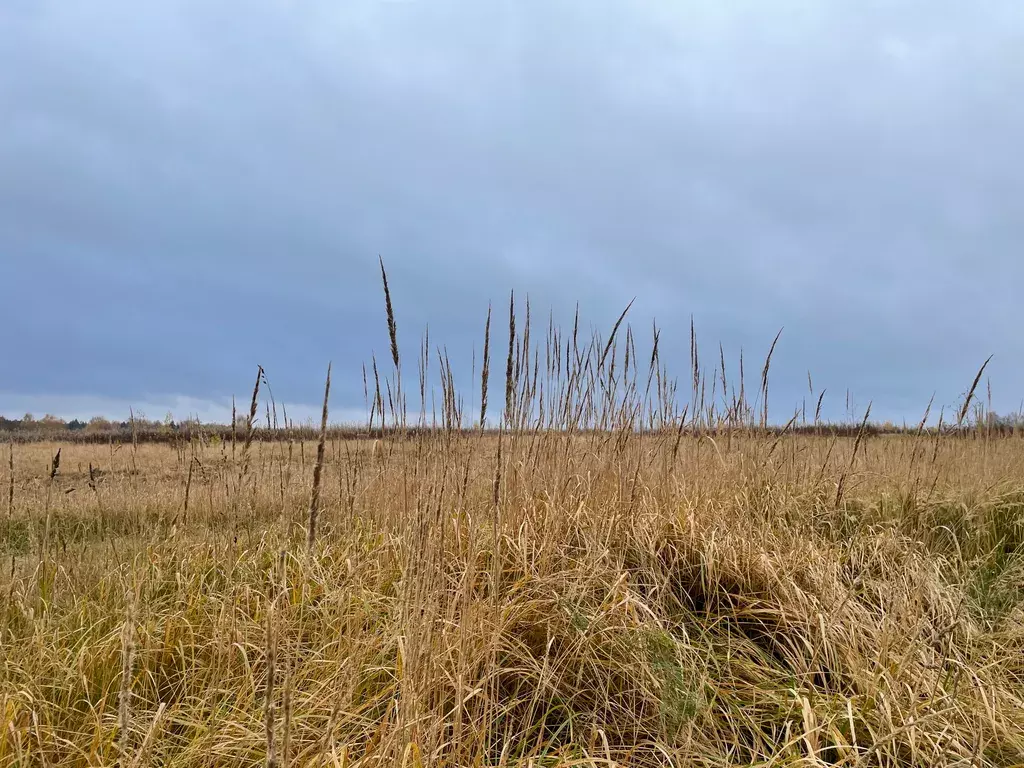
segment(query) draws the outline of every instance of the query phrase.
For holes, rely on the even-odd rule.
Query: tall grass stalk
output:
[[[307,536],[307,549],[312,552],[316,541],[317,524],[320,508],[321,481],[324,463],[328,421],[328,406],[331,378],[331,365],[329,364],[327,372],[322,410],[320,433],[320,438],[318,443],[316,461],[313,472],[312,487],[309,506]]]

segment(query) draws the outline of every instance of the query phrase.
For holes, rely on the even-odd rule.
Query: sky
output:
[[[721,342],[729,363],[762,359],[781,327],[771,375],[772,417],[784,421],[807,394],[808,370],[829,418],[844,418],[848,390],[858,416],[870,401],[875,418],[916,421],[934,392],[937,406],[955,406],[987,356],[994,409],[1016,412],[1024,395],[1024,255],[1024,5],[1017,0],[634,0],[374,0],[90,0],[4,0],[0,10],[0,414],[126,417],[129,406],[148,415],[225,419],[232,395],[247,399],[258,364],[265,367],[275,395],[299,420],[316,412],[328,361],[333,364],[332,419],[365,419],[361,364],[389,356],[378,256],[387,266],[403,355],[412,359],[424,331],[450,355],[469,401],[473,354],[479,357],[488,303],[504,314],[511,290],[543,320],[570,323],[578,302],[584,325],[607,332],[632,298],[628,320],[640,337],[659,324],[663,359],[682,382],[688,381],[690,317],[710,366]]]

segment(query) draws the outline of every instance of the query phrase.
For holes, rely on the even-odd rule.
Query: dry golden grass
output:
[[[497,437],[441,429],[428,436],[326,444],[319,493],[319,523],[312,551],[306,545],[316,446],[252,441],[244,458],[228,444],[198,440],[184,446],[63,446],[59,473],[49,480],[55,445],[16,446],[13,514],[0,526],[0,547],[8,558],[0,584],[0,760],[3,765],[346,766],[353,765],[1011,765],[1024,763],[1024,440],[890,437],[856,440],[735,434],[728,439],[628,432],[507,432]]]
[[[440,397],[427,396],[432,354],[426,337],[418,357],[420,416],[407,417],[394,310],[381,263],[393,373],[364,374],[371,440],[327,440],[328,379],[318,445],[261,439],[255,424],[266,375],[258,370],[245,429],[227,441],[193,432],[177,445],[54,445],[14,447],[0,550],[10,559],[0,583],[0,764],[24,766],[654,766],[1024,766],[1024,439],[978,430],[877,437],[864,428],[838,438],[814,418],[815,437],[767,430],[769,352],[754,403],[747,400],[742,371],[730,389],[725,365],[705,377],[691,330],[692,396],[682,411],[659,359],[656,327],[649,362],[639,359],[624,310],[607,340],[548,328],[543,344],[532,344],[529,305],[518,326],[511,301],[504,406],[497,433],[463,428],[467,414],[446,356],[438,352]],[[488,312],[479,392],[483,422],[491,360]],[[981,377],[980,370],[958,413],[961,427]]]

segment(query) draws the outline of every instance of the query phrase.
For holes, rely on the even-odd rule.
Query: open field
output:
[[[14,446],[13,506],[4,510],[0,539],[6,563],[0,580],[0,763],[6,765],[622,765],[1024,765],[1024,442],[1019,438],[885,436],[866,439],[743,435],[677,439],[676,434],[509,432],[499,439],[438,429],[431,437],[326,443],[314,546],[306,548],[315,443],[194,441],[178,445],[63,445],[58,473],[50,479],[55,444]]]
[[[422,341],[418,392],[403,391],[395,321],[384,276],[392,375],[365,375],[370,439],[349,439],[328,430],[329,374],[318,441],[297,441],[281,432],[262,368],[240,429],[205,431],[202,425],[161,442],[12,443],[0,551],[9,564],[0,575],[0,763],[21,766],[603,766],[1007,766],[1024,765],[1024,440],[1020,430],[996,431],[980,405],[966,422],[984,365],[947,430],[940,425],[888,435],[869,429],[870,407],[859,426],[837,429],[805,416],[777,429],[768,427],[768,353],[752,403],[742,373],[730,388],[724,367],[703,374],[692,331],[693,406],[677,406],[675,384],[660,365],[656,327],[649,362],[639,363],[631,330],[586,344],[550,328],[541,346],[530,346],[529,313],[521,333],[511,304],[501,420],[488,420],[490,317],[485,328],[477,404],[466,410],[446,356],[439,354],[441,396],[428,395],[429,344]],[[406,415],[419,394],[418,417]]]

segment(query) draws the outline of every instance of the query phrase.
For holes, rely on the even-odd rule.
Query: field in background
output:
[[[307,547],[316,443],[196,440],[178,445],[28,445],[13,447],[13,497],[0,525],[0,744],[2,765],[604,765],[1010,765],[1024,763],[1024,442],[1018,438],[904,437],[843,438],[736,434],[714,438],[608,431],[575,436],[551,431],[481,436],[441,428],[418,438],[325,442],[314,545]]]

